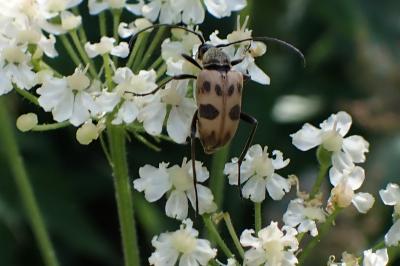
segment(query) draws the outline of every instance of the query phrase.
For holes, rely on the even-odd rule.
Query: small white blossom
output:
[[[371,194],[359,192],[360,193],[354,193],[354,191],[360,188],[364,181],[365,177],[365,173],[364,169],[358,166],[357,166],[341,171],[333,167],[332,167],[329,172],[330,181],[334,188],[332,191],[330,201],[334,203],[338,204],[338,206],[343,208],[348,206],[352,203],[360,213],[365,213],[373,206],[375,199]]]
[[[400,214],[400,189],[399,184],[389,183],[386,188],[379,191],[380,196],[385,205],[394,206],[394,210],[393,217],[394,223],[385,236],[385,242],[387,246],[398,246],[400,239],[400,218],[399,220]]]
[[[149,258],[150,265],[161,266],[172,266],[176,265],[183,266],[190,266],[207,265],[208,261],[214,258],[217,254],[217,250],[212,248],[210,243],[207,239],[198,239],[198,231],[193,228],[193,223],[190,219],[186,219],[182,223],[179,230],[172,232],[163,233],[159,236],[155,236],[152,240],[152,244],[156,249]]]
[[[233,71],[234,70],[240,71],[242,73],[250,76],[250,79],[261,84],[266,85],[270,85],[270,79],[267,74],[265,74],[263,70],[256,65],[254,57],[263,55],[266,51],[266,45],[260,42],[246,41],[247,42],[242,42],[235,45],[231,45],[223,48],[223,51],[229,56],[231,60],[243,59],[242,62],[232,67]],[[240,15],[237,18],[237,29],[231,33],[227,35],[227,39],[220,39],[217,35],[219,31],[216,31],[210,35],[210,43],[214,45],[225,44],[237,41],[248,39],[252,37],[252,31],[246,28],[248,21],[249,17],[247,16],[242,26],[240,23]]]
[[[316,201],[308,202],[301,198],[296,198],[298,199],[291,200],[287,210],[283,216],[283,221],[286,225],[294,228],[298,226],[297,230],[299,233],[308,232],[314,237],[319,234],[318,233],[316,222],[321,223],[325,221],[325,214],[321,207],[322,203],[320,204],[315,204]]]
[[[204,0],[204,2],[209,13],[218,18],[226,17],[230,16],[232,11],[238,11],[242,9],[246,6],[247,2],[246,0]]]
[[[62,11],[60,16],[61,18],[61,25],[64,30],[69,31],[76,28],[81,25],[82,21],[82,17],[78,15],[74,15],[74,14],[68,11]]]
[[[113,77],[113,80],[117,85],[112,93],[107,96],[115,104],[114,97],[118,97],[123,100],[123,102],[116,116],[112,122],[114,124],[119,124],[124,123],[129,124],[136,120],[139,114],[140,110],[146,102],[152,103],[155,97],[151,95],[144,97],[138,97],[132,96],[131,92],[140,94],[147,93],[153,90],[157,87],[156,80],[156,74],[154,70],[147,71],[142,69],[136,76],[128,67],[117,68]],[[147,127],[148,121],[143,119],[145,126],[145,130]],[[103,100],[104,97],[99,99]],[[158,134],[162,131],[158,132]]]
[[[364,253],[363,266],[386,266],[389,261],[388,253],[386,248],[377,250],[374,253],[371,249],[364,251]]]
[[[240,243],[245,247],[249,247],[251,248],[244,253],[244,265],[255,266],[263,265],[267,266],[272,265],[281,266],[285,265],[286,266],[294,265],[298,263],[298,261],[294,253],[298,248],[297,231],[293,228],[284,226],[281,231],[278,227],[277,222],[272,222],[269,226],[260,230],[257,234],[257,236],[252,236],[255,234],[254,230],[244,230],[240,238]]]
[[[6,41],[5,43],[1,43],[0,39],[0,95],[5,94],[12,90],[14,83],[18,88],[27,90],[31,89],[36,83],[35,74],[30,63],[31,57],[30,53],[26,51],[25,47],[16,45],[10,41]]]
[[[76,132],[76,138],[80,144],[85,145],[87,145],[91,143],[91,142],[99,137],[99,129],[93,124],[91,120],[89,120],[80,127]]]
[[[88,3],[89,13],[92,15],[96,15],[103,11],[107,9],[120,9],[125,8],[130,11],[132,12],[136,4],[128,4],[126,0],[89,0]]]
[[[129,50],[128,43],[124,42],[120,42],[120,44],[114,47],[115,39],[113,38],[103,36],[100,41],[99,43],[95,43],[93,44],[89,43],[89,42],[85,44],[85,49],[89,57],[91,58],[95,57],[99,55],[102,55],[110,53],[112,55],[117,56],[123,58],[127,57],[129,54]]]
[[[134,180],[134,188],[140,192],[144,191],[146,200],[153,202],[158,200],[166,193],[168,194],[168,198],[165,209],[167,216],[182,220],[186,218],[188,214],[188,198],[194,209],[196,205],[195,198],[195,193],[193,181],[192,164],[184,158],[181,166],[175,165],[168,168],[168,164],[161,163],[158,168],[148,165],[143,166],[139,170],[139,179]],[[197,184],[199,214],[215,212],[216,208],[216,204],[213,201],[213,196],[211,190],[203,185]],[[198,182],[203,182],[207,180],[209,176],[208,170],[204,167],[203,167],[201,162],[196,161],[195,165]]]
[[[118,32],[119,36],[123,38],[127,38],[131,36],[136,34],[137,32],[149,27],[153,25],[150,21],[145,18],[139,18],[128,24],[124,22],[121,22],[118,27]]]
[[[291,135],[293,144],[300,150],[305,151],[320,145],[325,149],[332,152],[332,163],[335,168],[341,170],[354,167],[354,163],[361,163],[365,161],[365,153],[368,152],[369,144],[363,137],[357,135],[353,135],[345,138],[345,136],[348,132],[352,123],[352,117],[347,113],[342,111],[332,115],[320,124],[320,129],[317,128],[308,123],[303,125],[302,129]]]
[[[74,126],[78,126],[87,121],[90,117],[91,113],[98,113],[97,107],[93,98],[88,91],[87,91],[90,85],[90,81],[82,69],[76,67],[74,74],[64,78],[49,77],[43,81],[43,83],[41,87],[37,89],[37,93],[41,96],[38,99],[40,106],[46,111],[51,111],[53,115],[54,120],[58,122],[69,120]]]
[[[289,164],[290,159],[283,160],[283,156],[280,151],[274,150],[272,153],[275,158],[269,157],[268,148],[266,145],[264,149],[259,145],[252,145],[249,149],[241,166],[241,183],[245,183],[242,190],[244,198],[248,198],[255,202],[262,202],[265,198],[265,188],[266,188],[271,198],[275,200],[281,200],[285,194],[290,191],[291,184],[290,184],[289,180],[274,172],[285,167]],[[224,174],[227,174],[231,185],[238,185],[238,158],[233,158],[231,163],[225,164]]]

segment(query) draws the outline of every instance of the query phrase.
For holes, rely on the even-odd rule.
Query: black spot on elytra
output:
[[[234,90],[234,85],[233,84],[229,86],[231,87],[228,88],[228,96],[231,96],[233,94]]]
[[[218,84],[216,84],[215,87],[215,91],[217,95],[218,96],[222,96],[222,90],[220,85]]]
[[[215,119],[219,114],[219,111],[211,104],[200,104],[199,109],[199,114],[201,118],[203,118],[211,120]]]
[[[225,143],[229,142],[230,138],[231,140],[231,136],[230,132],[227,132],[223,140],[223,144],[227,144]]]
[[[236,105],[232,107],[229,113],[229,116],[231,120],[238,120],[240,116],[240,106],[238,105]]]
[[[210,92],[211,88],[211,85],[209,81],[204,81],[204,82],[201,89],[203,93],[206,92]]]
[[[237,85],[238,93],[240,94],[242,89],[242,85],[239,81]]]

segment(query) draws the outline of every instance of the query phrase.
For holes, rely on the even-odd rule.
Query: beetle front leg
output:
[[[242,199],[241,182],[241,177],[240,168],[246,154],[251,144],[255,134],[258,124],[258,123],[257,119],[249,115],[242,112],[240,115],[240,119],[245,122],[249,123],[253,126],[249,136],[248,137],[246,141],[245,146],[240,155],[238,162],[238,185],[240,196]]]
[[[187,54],[181,54],[182,57],[195,66],[201,70],[204,68],[194,59],[189,55]]]
[[[195,210],[196,215],[199,214],[199,209],[197,185],[197,178],[195,166],[196,157],[195,156],[195,140],[197,129],[197,124],[198,118],[197,113],[198,115],[198,110],[196,110],[193,116],[191,124],[191,136],[190,134],[191,142],[191,156],[192,166],[193,178],[193,182],[195,193]]]

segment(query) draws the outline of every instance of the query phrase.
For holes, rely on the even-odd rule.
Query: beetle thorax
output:
[[[220,49],[218,48],[212,47],[205,52],[203,56],[203,65],[206,69],[208,65],[209,66],[226,66],[230,67],[230,60],[227,54]]]

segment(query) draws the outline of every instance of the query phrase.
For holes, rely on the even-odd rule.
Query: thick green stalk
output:
[[[135,224],[133,206],[131,186],[131,181],[128,175],[128,167],[126,155],[126,145],[125,132],[124,128],[119,126],[109,125],[108,130],[108,135],[113,172],[114,182],[118,212],[122,242],[124,256],[125,266],[140,266],[138,243],[137,245],[137,236]]]
[[[112,72],[110,66],[111,61],[109,55],[107,54],[102,55],[103,59],[105,72],[105,76],[109,92],[111,89],[112,91],[113,86],[112,81]]]
[[[211,168],[210,175],[210,187],[212,191],[214,196],[214,200],[219,208],[222,208],[223,201],[224,195],[224,186],[226,179],[223,172],[225,164],[228,160],[230,146],[228,145],[223,148],[213,155]]]
[[[139,69],[143,69],[147,64],[154,53],[155,50],[159,45],[166,30],[166,28],[163,28],[159,29],[154,38],[153,38],[149,48],[148,48],[141,61],[139,67]]]
[[[0,119],[1,123],[0,128],[0,146],[8,160],[10,168],[14,176],[18,191],[20,194],[29,222],[38,245],[45,264],[47,266],[58,266],[59,264],[57,260],[56,255],[49,236],[36,199],[24,165],[24,162],[19,152],[14,132],[13,131],[12,123],[9,116],[9,112],[6,108],[6,102],[3,97],[0,97]]]
[[[105,13],[104,11],[99,14],[99,23],[100,33],[100,37],[107,36],[106,20]]]
[[[224,253],[228,258],[233,257],[233,254],[228,247],[220,235],[210,216],[208,215],[203,215],[203,220],[208,232],[211,237],[218,245]]]
[[[261,208],[262,203],[255,202],[254,204],[255,218],[255,232],[258,233],[261,229],[262,225],[262,221]]]
[[[340,208],[336,208],[333,213],[328,216],[325,222],[320,229],[317,236],[312,239],[303,250],[300,257],[299,258],[299,266],[304,265],[304,263],[307,258],[312,252],[315,247],[320,241],[323,236],[327,233],[332,226],[335,219],[339,213],[341,209]]]

